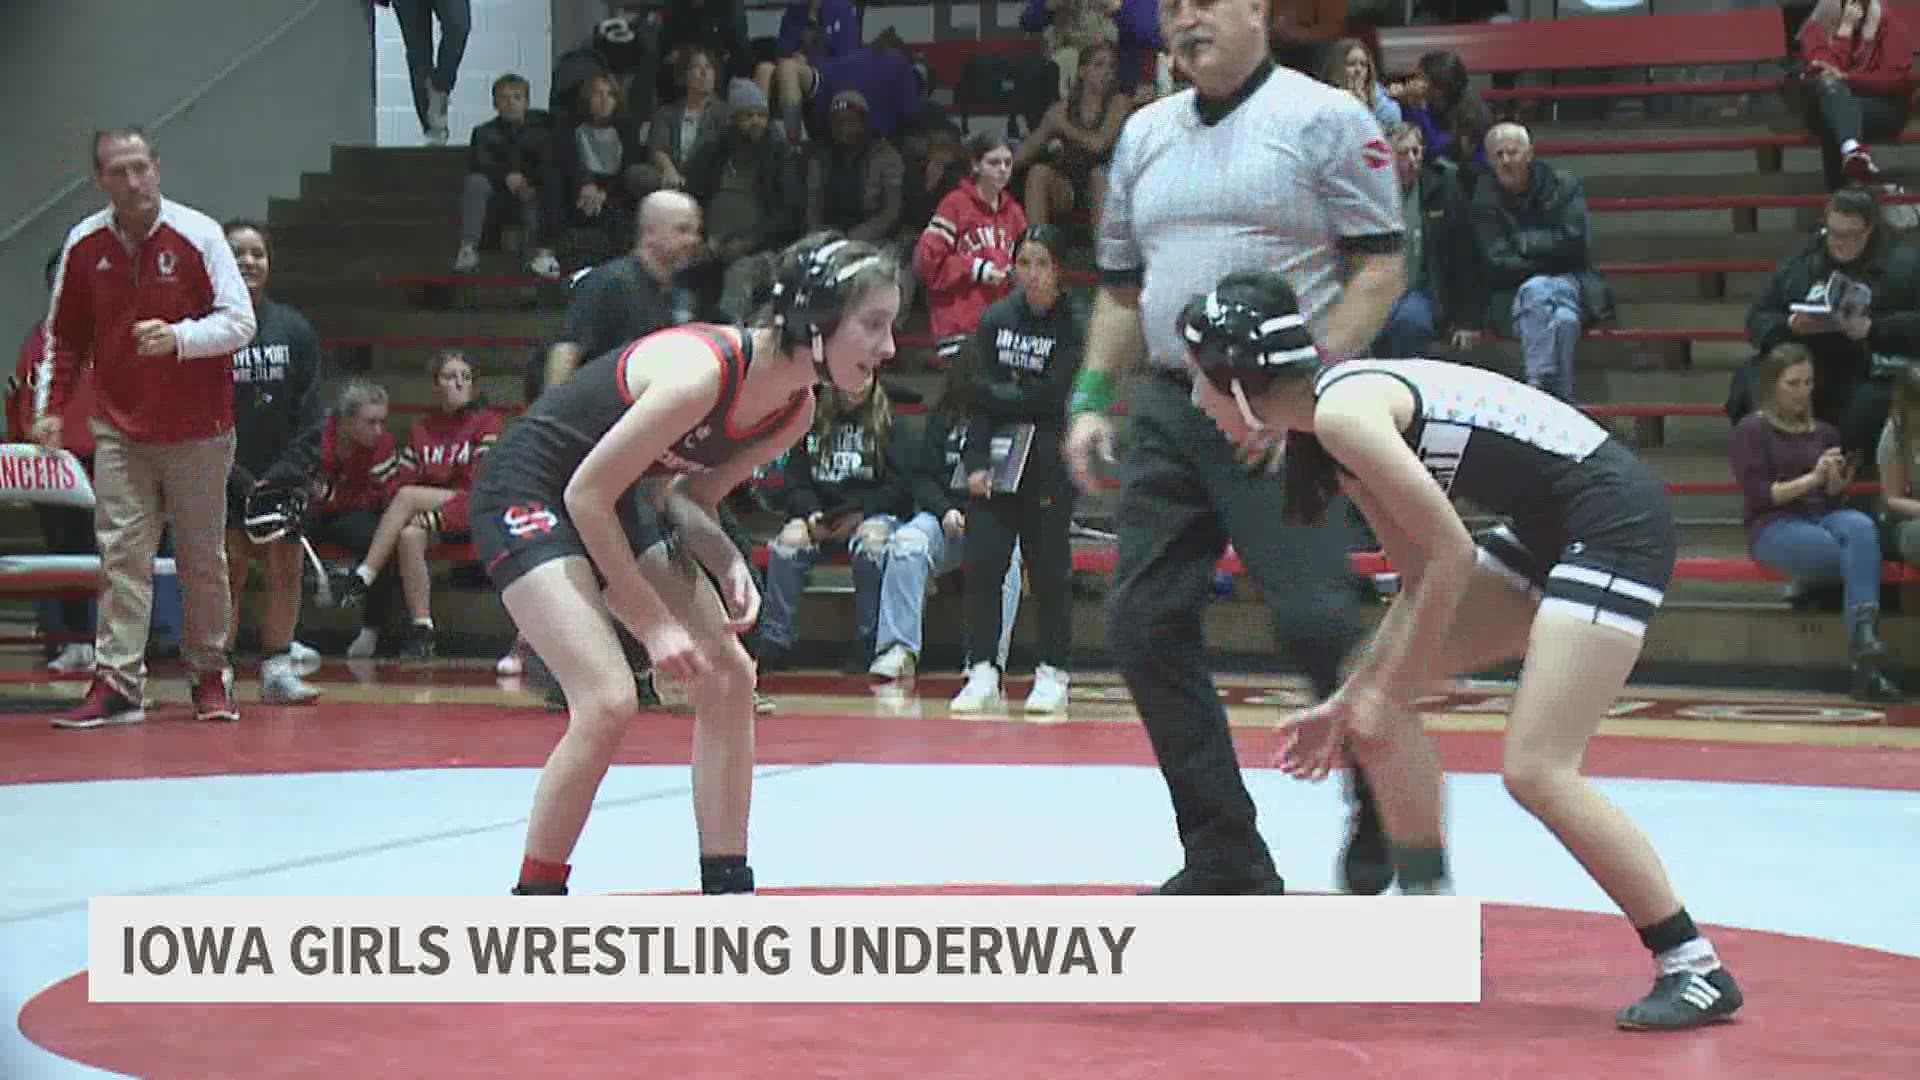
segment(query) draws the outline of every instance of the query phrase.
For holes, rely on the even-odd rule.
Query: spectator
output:
[[[728,128],[729,110],[727,103],[717,96],[718,63],[711,52],[702,47],[692,47],[684,52],[682,61],[685,93],[679,100],[663,105],[654,112],[647,139],[653,170],[646,187],[681,189],[687,186],[682,169],[702,144],[722,138]]]
[[[559,55],[554,62],[549,93],[549,108],[554,128],[565,128],[580,121],[584,115],[580,110],[581,88],[588,77],[603,73],[614,75],[626,89],[631,109],[638,115],[650,115],[655,101],[656,70],[655,37],[650,23],[652,0],[608,0],[609,16],[597,23],[588,41]]]
[[[1823,228],[1800,250],[1782,261],[1748,309],[1745,329],[1758,357],[1733,375],[1727,405],[1728,416],[1737,423],[1755,407],[1755,370],[1764,356],[1787,341],[1805,345],[1817,369],[1811,406],[1815,417],[1840,429],[1844,450],[1869,452],[1876,446],[1890,392],[1872,379],[1872,355],[1920,356],[1920,253],[1898,241],[1882,223],[1876,199],[1870,190],[1851,186],[1828,197]],[[1836,274],[1867,289],[1866,308],[1855,317],[1834,317],[1796,308],[1824,306]]]
[[[492,93],[497,116],[473,130],[468,149],[468,169],[463,196],[461,242],[453,270],[464,274],[477,268],[479,247],[486,226],[510,211],[526,233],[526,242],[535,250],[528,269],[549,279],[559,276],[560,268],[543,228],[542,185],[553,176],[548,166],[554,135],[549,114],[529,112],[529,85],[522,75],[507,74],[494,81]]]
[[[1068,95],[1050,106],[1013,161],[1013,171],[1026,170],[1024,207],[1032,224],[1046,225],[1056,211],[1065,212],[1081,206],[1097,221],[1105,191],[1105,168],[1122,125],[1131,111],[1130,100],[1115,89],[1114,70],[1117,55],[1111,44],[1097,43],[1085,47],[1077,65],[1078,76]]]
[[[1574,354],[1585,325],[1612,320],[1615,305],[1609,285],[1592,267],[1587,209],[1582,185],[1572,174],[1535,160],[1527,130],[1517,123],[1501,123],[1489,131],[1485,144],[1494,163],[1494,183],[1477,185],[1468,201],[1468,220],[1479,273],[1462,275],[1463,292],[1454,344],[1464,350],[1477,346],[1481,328],[1491,326],[1501,336],[1517,338],[1523,351],[1525,382],[1565,401],[1574,401]]]
[[[1113,41],[1117,48],[1117,86],[1123,93],[1135,94],[1139,104],[1151,97],[1152,84],[1141,79],[1151,61],[1165,48],[1160,27],[1159,0],[1027,0],[1018,24],[1027,32],[1053,31],[1046,45],[1059,64],[1060,53],[1068,51],[1076,61],[1085,46],[1101,39]],[[1065,95],[1075,73],[1073,63],[1061,64],[1061,95]],[[1114,28],[1110,38],[1105,27],[1097,21],[1103,9],[1106,20]]]
[[[63,447],[65,418],[79,374],[93,367],[96,404],[90,420],[95,448],[95,523],[102,573],[95,678],[81,706],[53,720],[61,728],[85,728],[144,721],[145,656],[153,598],[153,562],[164,526],[171,524],[184,596],[183,646],[196,719],[237,721],[226,647],[229,599],[223,538],[226,527],[225,481],[234,456],[231,365],[233,352],[252,339],[257,324],[245,284],[218,224],[204,214],[161,196],[158,159],[148,137],[136,128],[97,132],[93,142],[93,177],[112,205],[76,226],[67,237],[51,300],[46,358],[35,391],[33,436],[42,446]]]
[[[936,340],[935,367],[945,367],[973,333],[986,306],[1009,293],[1013,245],[1028,226],[1022,206],[1005,190],[1011,173],[1012,152],[1005,140],[983,133],[968,143],[973,172],[942,199],[916,245],[912,269],[926,287],[932,333]]]
[[[902,211],[892,239],[894,252],[903,266],[911,266],[913,252],[942,198],[956,187],[970,172],[970,160],[958,127],[950,122],[935,124],[922,136],[904,141],[904,169]],[[902,277],[901,309],[896,327],[903,326],[913,306],[916,275],[909,273]]]
[[[722,81],[752,78],[753,65],[744,0],[666,0],[658,37],[661,64],[657,88],[660,102],[670,102],[678,98],[686,87],[678,81],[684,70],[682,62],[686,53],[694,48],[704,48],[717,60]]]
[[[319,340],[308,320],[297,309],[269,298],[272,244],[267,228],[252,221],[233,221],[225,225],[226,237],[253,303],[258,328],[252,342],[234,354],[232,367],[235,452],[227,483],[228,523],[225,540],[232,602],[227,641],[232,649],[238,642],[241,606],[251,568],[257,556],[264,565],[264,610],[261,617],[262,662],[260,696],[265,704],[298,704],[313,701],[319,693],[301,679],[300,659],[317,662],[317,656],[293,640],[302,598],[304,558],[297,534],[256,545],[246,524],[252,499],[276,496],[303,500],[313,479],[325,417],[320,388],[322,380]]]
[[[1454,299],[1461,289],[1453,278],[1463,260],[1460,244],[1469,242],[1454,168],[1425,158],[1421,127],[1402,121],[1391,132],[1396,171],[1405,197],[1406,246],[1405,251],[1406,283],[1371,351],[1378,356],[1403,358],[1423,355],[1438,333],[1449,324]]]
[[[440,352],[430,362],[428,370],[438,398],[437,409],[415,421],[395,471],[393,492],[365,557],[335,590],[341,607],[355,606],[364,601],[389,560],[397,557],[403,593],[412,622],[399,654],[405,660],[430,660],[435,655],[435,628],[431,611],[431,585],[428,550],[435,542],[460,543],[470,538],[467,517],[468,496],[480,462],[504,426],[504,414],[474,394],[474,369],[459,352]]]
[[[775,38],[776,61],[770,72],[755,71],[755,80],[763,92],[782,105],[804,106],[818,77],[818,65],[856,52],[862,41],[861,17],[851,0],[788,0]],[[797,123],[788,125],[788,130],[797,134],[800,129]]]
[[[843,91],[858,91],[869,103],[869,129],[876,138],[897,139],[922,107],[925,89],[921,76],[897,35],[889,29],[869,44],[844,55],[821,61],[812,83],[802,87],[806,101],[815,107],[805,111],[803,103],[787,100],[781,105],[789,139],[800,140],[803,130],[815,141],[824,141],[829,135],[829,107]]]
[[[1470,195],[1487,163],[1484,140],[1493,123],[1491,114],[1470,84],[1470,76],[1462,59],[1453,52],[1437,51],[1422,55],[1410,77],[1390,86],[1390,94],[1400,104],[1403,119],[1421,126],[1428,158],[1446,160],[1459,167],[1463,188]]]
[[[869,127],[869,107],[864,95],[850,89],[837,95],[830,108],[831,140],[809,154],[807,188],[807,232],[834,230],[856,241],[879,244],[887,240],[899,222],[903,198],[904,166],[900,153],[889,141],[874,137]]]
[[[868,670],[872,676],[892,680],[912,679],[922,654],[925,604],[930,580],[965,566],[969,559],[966,478],[963,455],[969,436],[969,409],[975,381],[974,349],[963,349],[947,371],[940,397],[928,414],[912,464],[913,517],[891,534],[883,573],[876,636],[876,658]],[[1005,671],[1022,591],[1018,541],[1003,575],[999,576],[1001,629],[991,666]],[[976,566],[968,574],[988,572]]]
[[[634,118],[625,107],[623,93],[616,77],[604,73],[591,76],[581,86],[583,120],[559,130],[552,152],[551,174],[546,184],[547,236],[558,238],[571,228],[586,228],[597,234],[596,251],[604,252],[623,247],[629,242],[637,201],[651,190],[656,178],[649,170],[650,158]]]
[[[1059,231],[1043,225],[1025,231],[1015,250],[1016,291],[986,309],[973,341],[979,367],[970,401],[970,428],[965,447],[972,568],[967,591],[967,630],[973,662],[965,685],[950,705],[958,713],[998,706],[1004,662],[996,669],[988,659],[988,646],[1002,634],[992,588],[1017,540],[1027,559],[1037,607],[1039,660],[1025,711],[1051,713],[1067,706],[1072,641],[1071,534],[1074,491],[1061,454],[1067,401],[1084,355],[1087,315],[1063,290],[1056,256],[1063,248]],[[1024,428],[1031,432],[1024,470],[1011,491],[996,483],[995,442],[1018,439]]]
[[[32,327],[21,344],[16,370],[7,388],[7,415],[12,438],[19,442],[33,441],[33,408],[42,364],[47,354],[47,332],[44,318]],[[48,555],[97,555],[92,509],[35,502],[34,507]],[[87,422],[94,409],[93,369],[85,365],[78,373],[63,416],[65,446],[91,478],[93,474],[94,441]],[[67,597],[36,602],[39,629],[44,634],[83,635],[90,639],[96,634],[94,601],[82,598]],[[89,640],[47,644],[46,660],[49,670],[60,673],[92,671],[95,663],[95,645]],[[45,263],[45,282],[51,293],[62,252],[55,249]]]
[[[1745,522],[1752,558],[1804,582],[1839,579],[1843,586],[1854,697],[1869,701],[1895,701],[1902,693],[1879,667],[1887,651],[1877,634],[1882,557],[1874,522],[1867,514],[1840,505],[1842,495],[1853,480],[1861,455],[1842,451],[1838,429],[1815,416],[1812,406],[1815,377],[1814,357],[1804,345],[1784,343],[1769,350],[1754,371],[1759,407],[1735,426],[1730,447],[1731,468],[1743,494]]]
[[[1850,181],[1867,184],[1880,178],[1866,143],[1894,138],[1905,128],[1911,108],[1913,45],[1901,14],[1877,0],[1820,0],[1799,30],[1798,41],[1810,125],[1821,144],[1825,184],[1835,191]]]
[[[1344,38],[1335,42],[1329,50],[1323,78],[1329,84],[1348,90],[1372,111],[1384,132],[1392,132],[1403,120],[1401,106],[1381,84],[1372,53],[1363,41],[1353,38]]]
[[[699,146],[686,168],[687,191],[700,201],[706,216],[708,256],[694,273],[702,279],[720,277],[719,308],[726,318],[743,322],[755,307],[757,294],[771,287],[780,251],[803,233],[806,189],[797,156],[784,140],[769,136],[769,112],[764,95],[748,80],[736,80],[730,92],[732,127],[728,137]],[[713,282],[706,280],[702,291],[711,296]]]
[[[1920,567],[1920,365],[1910,362],[1902,366],[1894,380],[1893,399],[1888,421],[1883,427],[1876,453],[1889,545],[1908,566]]]
[[[387,428],[389,401],[387,391],[377,384],[354,378],[342,387],[332,414],[325,419],[321,434],[314,493],[309,508],[306,533],[316,543],[343,547],[357,559],[364,560],[372,547],[386,502],[399,468],[393,435]],[[398,581],[393,575],[378,578],[365,598],[362,608],[362,628],[345,653],[350,660],[374,657],[395,604]]]
[[[472,26],[471,0],[374,0],[383,6],[392,6],[401,32],[416,112],[429,143],[438,147],[448,144],[448,103],[455,86]],[[434,44],[433,27],[437,19],[441,34],[437,51]]]
[[[784,506],[787,522],[771,544],[759,627],[763,668],[778,669],[796,642],[795,617],[808,572],[823,556],[844,550],[852,559],[856,637],[845,664],[848,672],[866,671],[873,660],[882,576],[893,531],[913,515],[911,440],[896,438],[898,417],[884,387],[876,380],[864,400],[854,401],[835,388],[821,388],[814,429],[790,451],[785,466]]]
[[[1270,33],[1273,59],[1278,64],[1315,77],[1327,69],[1331,52],[1330,45],[1345,32],[1347,8],[1346,0],[1272,0]],[[1343,80],[1332,85],[1346,86]]]

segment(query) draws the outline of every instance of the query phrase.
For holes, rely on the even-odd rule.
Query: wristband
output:
[[[1070,401],[1069,414],[1071,418],[1088,413],[1103,413],[1107,411],[1113,396],[1114,378],[1107,373],[1083,369],[1076,377],[1073,394]]]

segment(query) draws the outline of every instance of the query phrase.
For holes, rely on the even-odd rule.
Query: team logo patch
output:
[[[1367,140],[1361,148],[1361,157],[1368,168],[1376,171],[1391,166],[1394,160],[1392,148],[1383,138],[1374,137]]]
[[[524,503],[511,506],[502,514],[502,520],[510,536],[516,538],[524,538],[548,533],[558,525],[558,516],[542,503]]]

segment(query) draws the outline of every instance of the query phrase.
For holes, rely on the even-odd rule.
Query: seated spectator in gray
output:
[[[1425,159],[1423,129],[1403,121],[1391,130],[1397,175],[1404,195],[1406,231],[1406,290],[1396,302],[1371,349],[1375,356],[1401,358],[1425,355],[1434,338],[1446,327],[1459,287],[1451,277],[1471,254],[1460,249],[1465,238],[1464,205],[1451,164]]]
[[[1829,196],[1822,229],[1799,250],[1782,261],[1746,313],[1746,332],[1758,356],[1734,374],[1727,402],[1728,417],[1737,424],[1757,406],[1753,372],[1763,356],[1784,342],[1803,345],[1812,353],[1816,376],[1812,401],[1813,415],[1839,429],[1844,450],[1869,452],[1876,446],[1891,390],[1872,376],[1873,355],[1920,357],[1920,253],[1900,242],[1881,220],[1877,201],[1869,189],[1851,186]],[[1865,307],[1825,315],[1814,310],[1825,306],[1836,274],[1865,288]]]
[[[1610,286],[1591,266],[1588,212],[1581,182],[1570,173],[1535,160],[1528,131],[1517,123],[1500,123],[1488,130],[1485,143],[1495,182],[1476,184],[1468,205],[1469,229],[1478,272],[1461,275],[1464,295],[1456,316],[1455,347],[1474,349],[1484,328],[1519,341],[1523,357],[1526,383],[1566,401],[1574,401],[1574,360],[1576,347],[1585,325],[1612,320],[1614,307]]]
[[[648,135],[652,186],[679,189],[685,188],[684,167],[702,143],[724,137],[730,114],[728,103],[718,96],[718,64],[711,51],[695,46],[686,51],[683,58],[685,97],[655,110]]]
[[[558,132],[552,154],[551,194],[546,200],[549,236],[558,237],[570,228],[583,228],[599,234],[599,254],[611,254],[628,246],[638,201],[657,186],[645,144],[640,139],[638,125],[624,105],[624,92],[615,76],[602,73],[591,76],[581,86],[583,120]]]
[[[497,116],[473,130],[468,149],[468,173],[463,194],[461,243],[454,265],[455,272],[468,273],[477,268],[479,245],[487,223],[511,209],[534,253],[528,267],[535,273],[549,278],[558,276],[560,267],[542,232],[541,183],[550,176],[547,166],[553,136],[548,113],[529,110],[529,85],[525,77],[507,73],[494,82],[492,92]]]
[[[858,91],[842,91],[830,107],[830,142],[814,146],[807,163],[807,231],[837,230],[855,241],[882,243],[899,223],[903,197],[904,163],[899,151],[887,140],[873,137],[868,125],[868,102]]]
[[[1820,0],[1798,31],[1798,54],[1805,68],[1800,87],[1807,106],[1807,121],[1821,142],[1825,184],[1835,191],[1850,181],[1865,184],[1877,181],[1880,174],[1865,143],[1894,138],[1906,127],[1911,107],[1913,45],[1901,14],[1877,0]]]
[[[706,274],[722,274],[719,308],[728,319],[745,320],[756,306],[759,293],[771,288],[780,250],[801,236],[805,217],[805,190],[797,155],[784,140],[770,136],[767,99],[750,80],[735,80],[730,91],[731,128],[726,137],[699,146],[685,169],[688,193],[700,201],[705,211],[708,240]]]
[[[1097,222],[1106,186],[1106,166],[1121,128],[1133,108],[1131,99],[1117,90],[1115,80],[1116,49],[1108,43],[1095,43],[1084,48],[1076,66],[1078,77],[1064,98],[1050,105],[1038,125],[1023,142],[1012,166],[1016,174],[1025,169],[1024,204],[1031,225],[1046,225],[1055,212],[1064,213],[1081,206]]]

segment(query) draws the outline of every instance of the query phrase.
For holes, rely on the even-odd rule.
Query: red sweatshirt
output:
[[[392,432],[383,431],[374,447],[368,448],[346,443],[338,436],[337,417],[328,417],[323,428],[317,478],[319,489],[313,508],[316,514],[328,515],[357,511],[380,511],[391,494],[393,477],[399,467]]]
[[[1028,225],[1022,206],[1007,192],[1001,192],[997,207],[990,207],[979,194],[972,177],[965,178],[938,203],[933,217],[917,242],[913,258],[913,270],[926,285],[931,328],[936,340],[974,332],[986,307],[1011,291],[1011,281],[988,285],[981,276],[989,264],[1010,272],[1013,248]]]
[[[165,199],[153,227],[131,250],[114,224],[111,208],[95,213],[69,232],[56,276],[48,321],[49,343],[35,391],[35,415],[64,415],[80,372],[91,362],[98,405],[92,413],[136,443],[166,443],[214,437],[232,429],[232,354],[252,340],[257,326],[251,300],[220,226],[207,215]],[[178,352],[165,356],[139,356],[132,330],[137,321],[166,320],[176,333]]]
[[[34,393],[41,363],[46,355],[45,323],[41,321],[34,326],[22,343],[15,372],[7,385],[6,414],[12,438],[19,442],[32,442]],[[94,439],[88,422],[95,405],[91,367],[85,367],[79,372],[63,413],[63,447],[84,461],[94,454]]]
[[[1830,36],[1827,29],[1811,19],[1803,23],[1799,34],[1800,56],[1810,64],[1816,61],[1827,63],[1844,74],[1848,87],[1859,93],[1876,96],[1893,96],[1907,93],[1911,83],[1913,49],[1908,31],[1897,11],[1881,2],[1874,0],[1856,33],[1844,38]]]
[[[464,492],[470,489],[482,457],[493,444],[504,427],[505,414],[494,407],[471,406],[454,413],[438,411],[423,416],[411,427],[407,446],[401,450],[392,483],[393,488],[411,485],[429,486]]]

